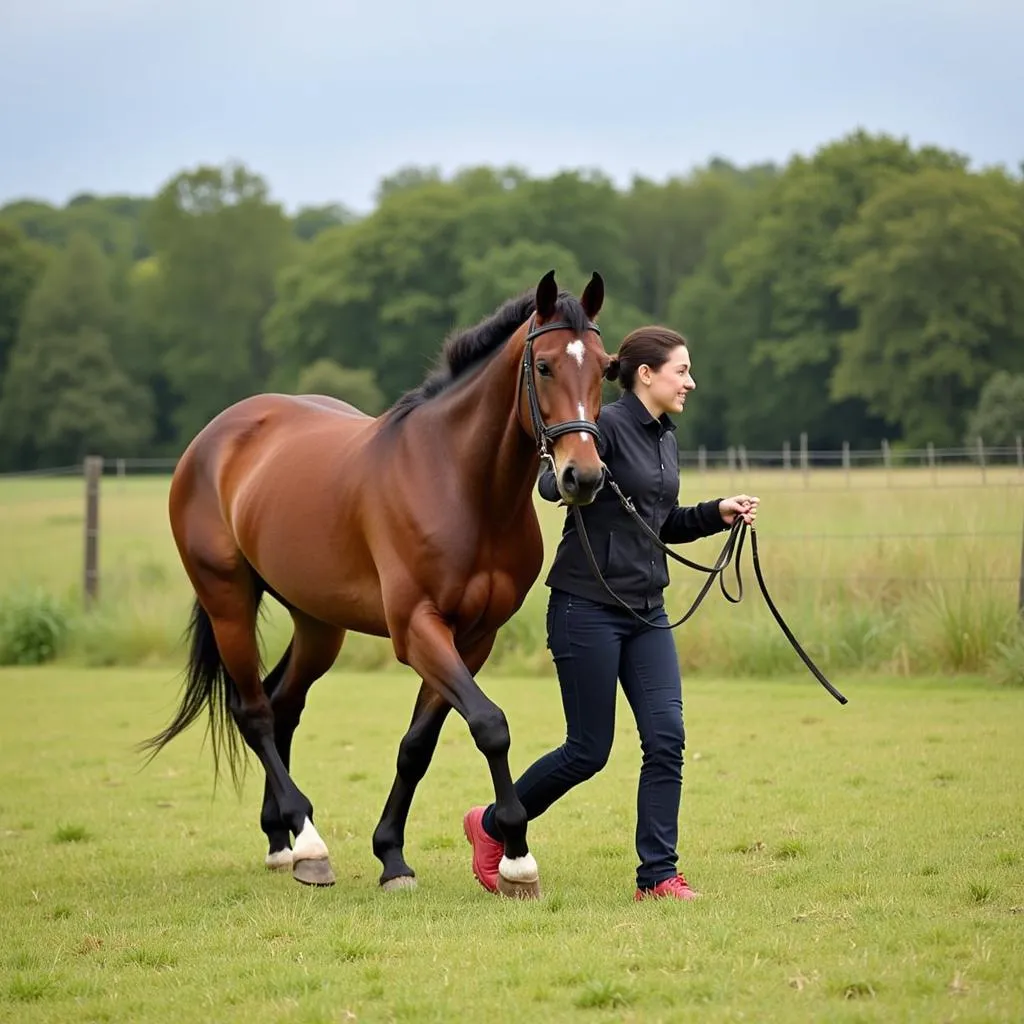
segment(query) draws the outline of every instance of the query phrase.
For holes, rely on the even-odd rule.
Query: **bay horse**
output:
[[[331,397],[263,394],[244,399],[219,413],[193,439],[176,465],[169,491],[169,518],[176,547],[196,595],[188,631],[190,650],[183,695],[170,725],[142,745],[154,755],[207,710],[215,773],[223,752],[237,786],[246,743],[267,773],[260,822],[269,844],[265,864],[309,885],[334,884],[327,846],[314,826],[313,805],[289,775],[291,743],[311,685],[333,666],[347,630],[390,638],[396,658],[422,679],[409,726],[398,747],[396,775],[372,839],[383,889],[413,887],[416,875],[403,856],[405,826],[417,785],[427,770],[449,709],[459,712],[489,767],[505,850],[498,878],[502,894],[527,898],[539,896],[539,870],[528,847],[526,813],[516,796],[508,762],[510,735],[506,716],[473,679],[490,654],[497,632],[521,605],[543,566],[542,538],[532,498],[542,456],[552,458],[560,492],[567,505],[591,503],[604,479],[596,441],[602,381],[610,362],[595,321],[604,300],[604,282],[595,271],[579,299],[559,290],[552,270],[529,292],[504,304],[476,327],[448,336],[437,369],[378,418]],[[289,611],[295,631],[280,661],[262,680],[256,616],[266,593]]]

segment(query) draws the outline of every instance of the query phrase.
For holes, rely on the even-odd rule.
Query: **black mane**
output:
[[[438,367],[417,387],[403,394],[386,414],[391,423],[399,421],[416,408],[445,391],[466,374],[500,349],[518,328],[535,310],[535,292],[532,290],[505,302],[495,312],[475,326],[449,335],[444,343]],[[556,317],[567,322],[578,335],[585,333],[589,320],[578,299],[567,292],[561,292],[556,303]]]

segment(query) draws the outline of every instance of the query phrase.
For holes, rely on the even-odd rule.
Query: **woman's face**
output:
[[[637,379],[646,399],[645,403],[656,416],[664,413],[677,414],[682,412],[688,395],[696,386],[692,376],[689,353],[686,346],[680,345],[671,352],[667,361],[655,371],[645,364],[637,370]]]

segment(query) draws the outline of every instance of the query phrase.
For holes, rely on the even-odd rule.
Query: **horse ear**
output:
[[[602,307],[605,293],[604,283],[600,274],[595,270],[581,297],[581,303],[585,312],[589,319],[594,320]]]
[[[542,320],[548,320],[554,313],[558,295],[558,287],[555,280],[555,271],[553,269],[542,277],[537,287],[535,303],[537,316]]]

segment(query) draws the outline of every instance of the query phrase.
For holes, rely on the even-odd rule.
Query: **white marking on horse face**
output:
[[[578,418],[582,420],[586,419],[584,406],[582,403],[578,403]],[[591,438],[588,433],[581,431],[579,435],[581,441],[585,441]]]
[[[582,369],[584,358],[584,345],[583,341],[579,339],[575,339],[567,344],[566,350],[568,355],[575,359],[578,366]]]

